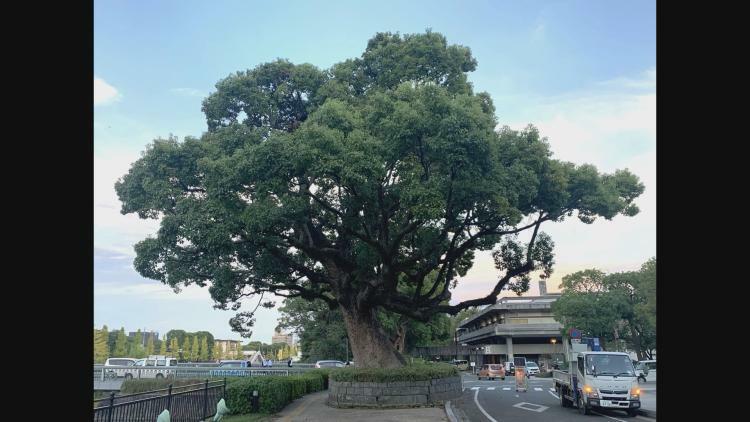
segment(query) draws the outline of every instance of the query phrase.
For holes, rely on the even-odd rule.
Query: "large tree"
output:
[[[377,33],[361,57],[340,62],[327,71],[279,60],[226,77],[203,103],[209,130],[200,137],[156,139],[115,186],[124,212],[161,220],[158,234],[136,244],[135,269],[145,277],[161,281],[175,289],[192,284],[207,286],[218,308],[239,310],[244,298],[256,296],[259,304],[270,295],[319,299],[342,312],[357,366],[396,367],[405,363],[375,316],[380,309],[425,322],[438,313],[454,314],[469,307],[494,303],[503,288],[526,292],[532,270],[549,276],[553,262],[553,240],[539,229],[544,222],[558,222],[575,214],[583,223],[639,212],[633,201],[644,191],[639,179],[625,169],[602,175],[593,165],[578,165],[553,159],[548,142],[531,126],[523,130],[495,129],[498,123],[490,95],[474,91],[466,76],[478,65],[467,46],[449,45],[440,33],[405,35]],[[471,268],[476,251],[491,251],[502,274],[488,285],[488,293],[482,297],[449,304],[458,278]],[[252,311],[243,311],[229,322],[235,331],[247,336],[254,321]],[[434,273],[434,284],[425,280]]]

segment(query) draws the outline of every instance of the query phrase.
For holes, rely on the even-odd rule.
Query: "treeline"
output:
[[[251,341],[246,345],[242,346],[242,350],[249,351],[260,351],[264,358],[268,359],[285,360],[292,358],[296,358],[299,349],[295,346],[290,346],[286,343],[265,344],[259,341]]]
[[[219,343],[214,341],[214,336],[205,330],[192,333],[181,330],[170,330],[162,341],[149,336],[145,346],[143,342],[143,333],[139,329],[133,337],[128,337],[123,326],[120,330],[110,331],[105,324],[101,329],[94,328],[94,363],[104,363],[107,358],[114,357],[144,358],[150,355],[164,355],[176,358],[181,361],[200,362],[210,362],[222,359],[242,359],[242,349],[223,351],[220,347]]]
[[[552,306],[556,319],[562,322],[566,331],[570,328],[580,329],[587,335],[597,337],[604,343],[607,350],[631,350],[635,352],[639,360],[653,358],[653,353],[656,346],[656,257],[647,260],[639,270],[607,274],[597,269],[584,270],[563,277],[561,287],[564,293]]]

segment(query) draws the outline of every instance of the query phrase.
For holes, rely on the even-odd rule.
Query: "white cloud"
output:
[[[645,89],[654,90],[656,87],[656,68],[654,67],[648,69],[641,74],[639,78],[620,77],[600,82],[597,85],[604,87],[635,88],[633,89]]]
[[[635,202],[642,211],[635,217],[618,216],[609,222],[601,218],[589,225],[582,223],[574,217],[562,222],[543,225],[542,230],[550,234],[555,244],[555,269],[547,289],[555,292],[562,276],[582,269],[595,267],[607,272],[635,270],[656,252],[656,117],[654,84],[648,81],[655,81],[655,69],[649,69],[637,78],[620,78],[596,84],[594,89],[551,98],[543,98],[522,111],[523,120],[505,124],[514,129],[521,129],[531,122],[548,138],[555,158],[580,164],[589,163],[596,165],[600,171],[609,172],[619,168],[627,168],[639,177],[645,186],[645,191]],[[473,268],[461,280],[454,294],[453,302],[484,296],[492,289],[499,276],[489,253],[478,253]],[[529,294],[537,293],[538,289],[535,282]]]
[[[174,88],[169,91],[171,92],[179,95],[191,97],[198,97],[202,98],[206,96],[202,91],[192,88]]]
[[[94,105],[97,106],[110,104],[119,101],[123,97],[116,88],[109,84],[101,78],[95,77],[94,80]]]

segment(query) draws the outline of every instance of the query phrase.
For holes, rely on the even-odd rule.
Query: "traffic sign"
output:
[[[574,328],[570,328],[568,332],[570,338],[573,339],[580,339],[582,336],[582,334],[580,330]]]

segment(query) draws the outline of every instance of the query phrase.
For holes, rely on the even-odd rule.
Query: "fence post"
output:
[[[171,412],[172,391],[173,385],[174,384],[170,384],[168,388],[168,398],[167,405],[166,409]]]
[[[110,403],[108,411],[107,422],[111,422],[112,418],[115,393],[116,392],[111,392],[110,397]]]
[[[208,387],[209,381],[207,378],[205,382],[204,394],[204,398],[203,415],[202,420],[207,418],[207,414],[206,416],[208,401],[207,403],[208,397]]]
[[[228,378],[224,377],[223,391],[222,398],[226,398],[226,389],[227,379]]]

